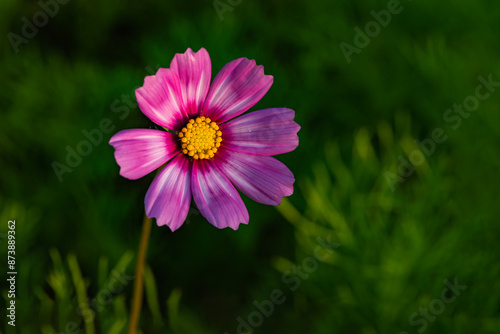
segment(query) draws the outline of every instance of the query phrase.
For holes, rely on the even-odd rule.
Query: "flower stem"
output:
[[[149,238],[152,224],[152,219],[147,217],[145,214],[144,218],[137,260],[135,276],[134,287],[131,311],[129,326],[128,330],[128,334],[136,334],[140,315],[140,311],[142,306],[143,290],[143,278],[146,255]]]

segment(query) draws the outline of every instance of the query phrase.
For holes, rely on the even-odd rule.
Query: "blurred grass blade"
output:
[[[144,274],[144,280],[147,299],[147,302],[153,316],[153,322],[155,326],[159,326],[163,325],[158,299],[158,295],[156,282],[152,271],[150,266],[146,266]]]
[[[92,311],[89,306],[88,301],[85,284],[83,280],[79,266],[75,255],[69,253],[68,258],[68,262],[76,291],[77,296],[78,304],[81,310],[82,314],[87,314]],[[94,316],[89,318],[85,318],[84,325],[85,323],[85,330],[86,334],[95,334],[94,320]]]

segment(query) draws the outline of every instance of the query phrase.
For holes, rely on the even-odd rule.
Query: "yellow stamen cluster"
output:
[[[178,136],[181,143],[182,151],[185,154],[195,159],[208,159],[212,158],[221,144],[222,140],[221,136],[222,134],[217,124],[208,118],[202,116],[195,119],[190,119],[184,128],[179,132]]]

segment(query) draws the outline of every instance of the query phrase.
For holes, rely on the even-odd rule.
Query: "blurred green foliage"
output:
[[[16,219],[17,308],[16,329],[0,322],[1,333],[66,333],[73,323],[85,333],[125,333],[133,284],[110,290],[118,272],[132,276],[144,209],[143,198],[154,175],[133,182],[120,177],[108,139],[120,129],[155,127],[136,107],[133,91],[158,67],[168,67],[173,54],[205,47],[212,57],[212,77],[226,63],[241,56],[253,59],[275,78],[272,89],[252,110],[271,107],[288,107],[296,110],[296,121],[302,126],[298,150],[279,157],[296,175],[295,193],[276,209],[244,199],[250,214],[250,224],[236,231],[218,230],[206,222],[193,205],[188,221],[174,234],[166,227],[153,227],[145,275],[145,297],[140,326],[143,333],[238,333],[238,317],[245,320],[278,288],[286,299],[253,331],[257,333],[419,333],[500,333],[499,199],[500,91],[493,92],[455,129],[442,118],[447,110],[475,93],[479,76],[500,81],[499,41],[500,3],[493,1],[401,1],[402,11],[347,62],[339,44],[345,42],[355,46],[356,26],[363,30],[375,11],[386,9],[389,1],[236,1],[220,16],[211,0],[192,2],[70,0],[15,53],[7,34],[22,34],[24,16],[29,20],[42,9],[37,1],[2,0],[0,4],[0,154],[0,253],[6,264],[7,220]],[[103,119],[109,119],[113,130],[103,133],[102,140],[60,183],[52,167],[53,161],[65,163],[68,147],[75,149],[85,137],[82,132],[100,128]],[[442,128],[448,138],[392,190],[385,175],[398,173],[399,161],[420,150],[414,141],[428,139],[435,128]],[[418,312],[441,300],[445,280],[455,281],[468,287],[438,314],[427,319]],[[318,266],[307,275],[290,285],[291,269],[313,259]],[[340,244],[321,261],[314,257],[320,239]],[[7,308],[7,285],[2,284],[0,308]],[[105,302],[94,302],[99,295]],[[6,270],[0,276],[5,283]]]

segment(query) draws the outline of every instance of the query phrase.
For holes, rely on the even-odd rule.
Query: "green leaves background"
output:
[[[0,252],[6,255],[7,220],[16,219],[16,257],[18,269],[17,331],[21,333],[62,333],[70,321],[87,333],[124,333],[128,316],[132,285],[124,286],[88,324],[76,310],[105,289],[114,269],[133,275],[133,265],[140,233],[144,195],[154,175],[133,182],[120,177],[108,139],[120,129],[155,127],[136,107],[133,92],[157,67],[167,67],[175,53],[205,47],[210,53],[214,74],[226,63],[241,56],[255,59],[275,81],[270,91],[252,110],[271,107],[294,108],[297,122],[301,125],[299,149],[278,158],[289,166],[296,176],[296,192],[277,209],[246,201],[251,216],[250,224],[236,231],[213,229],[193,207],[188,222],[173,235],[167,228],[154,227],[148,253],[145,300],[141,320],[142,333],[237,333],[237,317],[245,318],[256,309],[252,302],[266,300],[273,289],[282,289],[287,299],[254,332],[259,333],[416,333],[422,326],[411,326],[408,317],[440,296],[445,280],[457,279],[468,288],[425,328],[425,333],[495,333],[500,331],[498,217],[500,120],[499,115],[500,90],[492,93],[455,131],[442,119],[445,111],[474,93],[480,75],[500,81],[498,30],[500,7],[495,1],[400,1],[404,9],[348,63],[338,45],[342,42],[353,44],[356,26],[361,29],[374,18],[369,13],[387,8],[387,1],[242,1],[220,19],[212,1],[181,2],[72,0],[60,6],[57,14],[15,54],[6,35],[11,32],[21,35],[23,15],[30,19],[41,7],[36,1],[3,0],[0,6],[0,135]],[[449,137],[392,192],[383,173],[397,173],[399,156],[407,157],[416,147],[414,141],[429,138],[434,128],[442,128]],[[60,183],[51,165],[55,161],[66,164],[67,146],[74,149],[85,137],[81,131],[96,129],[104,118],[114,127]],[[292,292],[281,275],[314,254],[318,238],[330,237],[341,245]],[[2,285],[0,307],[6,307],[6,286]],[[7,324],[0,331],[15,333]]]

